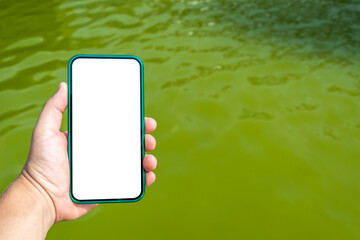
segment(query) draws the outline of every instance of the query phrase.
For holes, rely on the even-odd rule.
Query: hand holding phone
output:
[[[47,232],[54,223],[65,220],[73,220],[87,213],[98,204],[78,204],[71,201],[69,194],[69,179],[68,142],[70,141],[68,132],[61,132],[60,129],[63,113],[68,106],[68,95],[66,83],[61,83],[56,92],[46,103],[43,108],[35,127],[32,135],[30,151],[27,161],[20,174],[17,178],[0,197],[0,236],[16,236],[21,239],[28,238],[45,238]],[[142,159],[143,169],[145,172],[145,186],[152,184],[155,180],[155,175],[152,171],[156,166],[156,158],[149,153]],[[143,122],[145,122],[143,132],[145,132],[145,138],[143,145],[146,151],[152,151],[155,147],[155,140],[149,133],[155,130],[156,126],[155,120],[150,118],[145,118]],[[88,141],[92,140],[96,141],[96,128],[87,129],[89,138]],[[114,193],[119,194],[118,190],[115,189]],[[15,228],[13,223],[17,223]],[[124,124],[123,128],[128,127]],[[120,148],[125,146],[119,145]]]

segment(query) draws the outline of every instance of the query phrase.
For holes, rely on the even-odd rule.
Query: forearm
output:
[[[14,181],[0,198],[0,239],[6,240],[7,239],[44,239],[48,231],[54,222],[55,218],[55,210],[50,198],[44,190],[35,182],[29,180],[23,172],[15,181]]]

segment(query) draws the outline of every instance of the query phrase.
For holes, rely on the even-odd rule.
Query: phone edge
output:
[[[115,203],[127,203],[136,202],[140,200],[144,197],[145,193],[145,171],[143,165],[143,161],[145,154],[145,130],[144,107],[144,65],[142,61],[139,57],[132,55],[107,55],[85,54],[77,54],[70,58],[68,65],[68,77],[67,81],[68,85],[68,144],[69,173],[69,195],[72,201],[78,204]],[[71,139],[71,106],[72,100],[71,96],[72,92],[72,83],[71,74],[72,64],[76,59],[81,57],[86,58],[109,58],[132,59],[136,60],[140,66],[140,94],[141,102],[140,100],[141,110],[140,108],[141,114],[141,156],[142,186],[140,195],[138,197],[131,199],[117,199],[95,200],[79,200],[74,197],[72,193],[72,178]]]

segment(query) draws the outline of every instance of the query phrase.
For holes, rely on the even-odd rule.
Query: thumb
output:
[[[49,131],[59,131],[61,125],[62,119],[62,115],[65,110],[67,106],[67,85],[65,82],[61,82],[56,93],[47,101],[43,108],[36,125],[34,131],[35,134],[40,134]]]

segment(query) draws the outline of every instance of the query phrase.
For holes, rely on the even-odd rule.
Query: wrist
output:
[[[25,203],[29,204],[28,209],[33,208],[34,212],[35,211],[41,216],[42,226],[43,231],[46,233],[55,222],[56,215],[55,211],[55,207],[51,198],[44,188],[33,179],[24,169],[14,183],[15,187],[20,191],[21,197],[20,201],[27,202]]]
[[[0,239],[44,239],[48,231],[55,221],[55,208],[50,197],[44,189],[37,183],[24,171],[19,176],[0,197]]]

